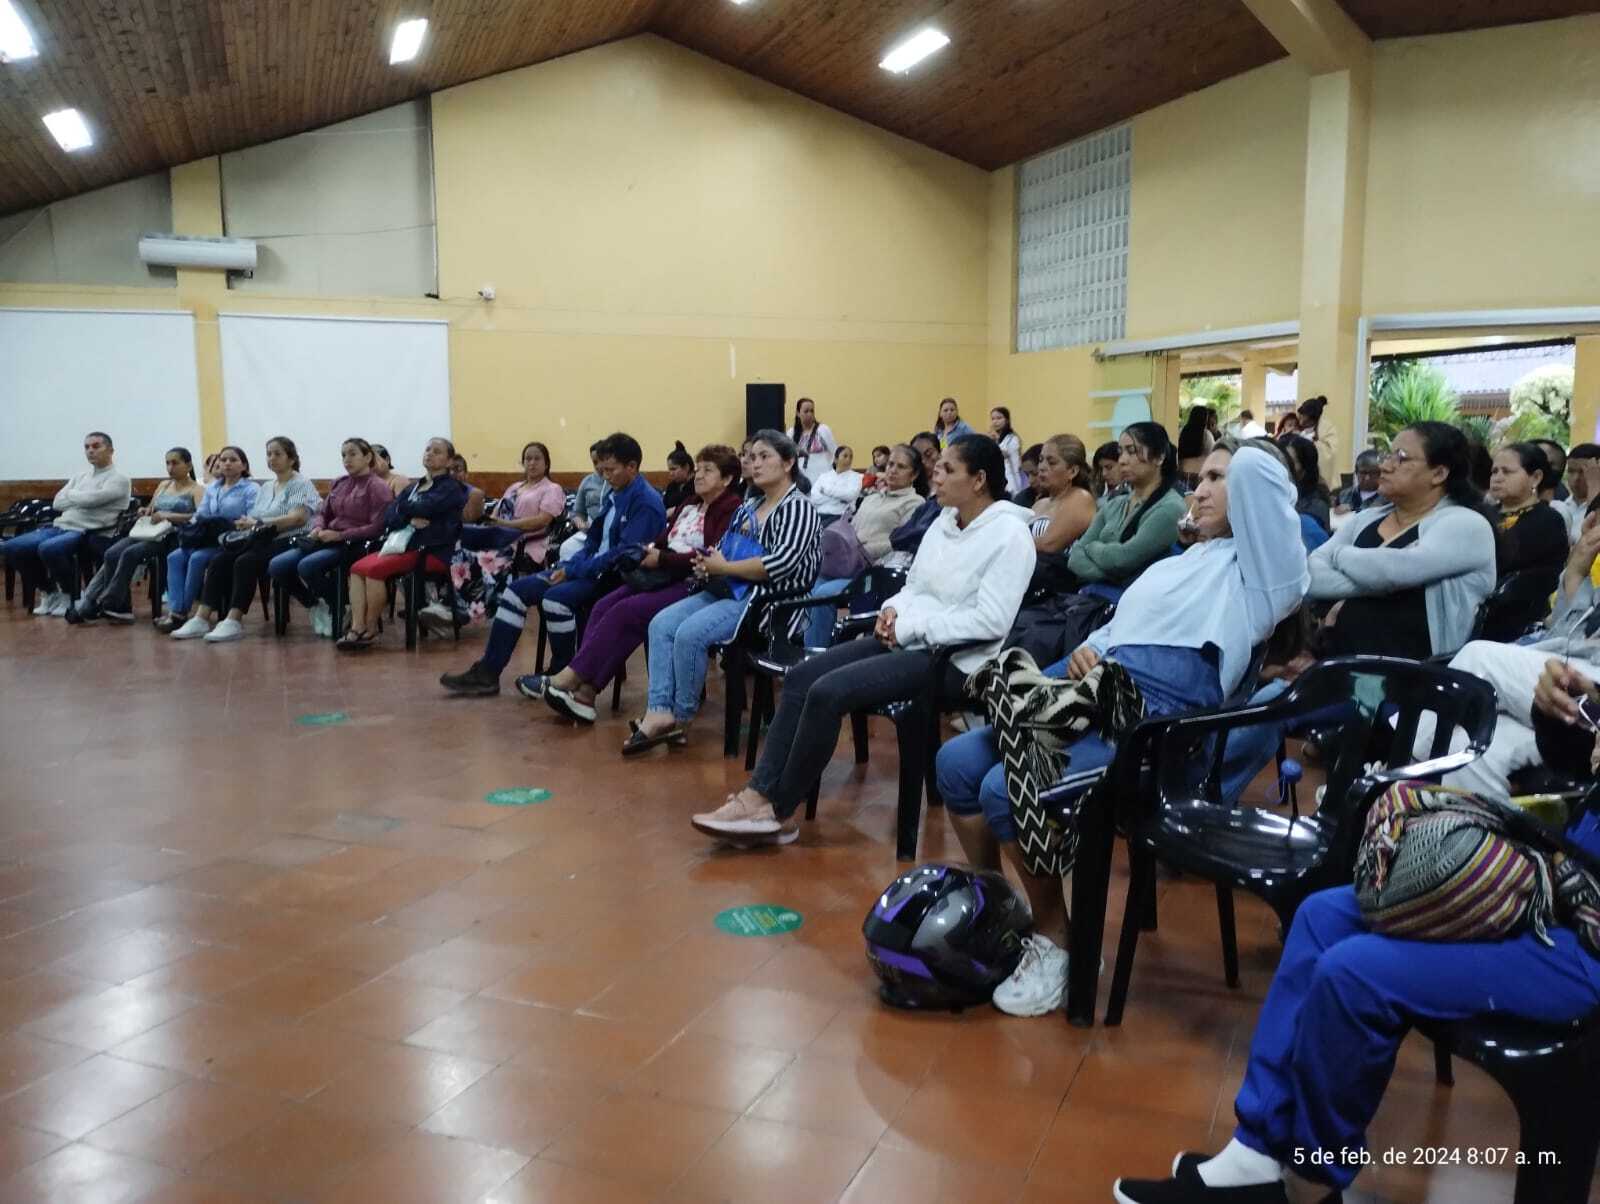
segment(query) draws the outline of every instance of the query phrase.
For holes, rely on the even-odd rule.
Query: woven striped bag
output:
[[[1555,890],[1551,859],[1546,853],[1508,834],[1514,828],[1499,806],[1463,791],[1415,781],[1393,785],[1369,811],[1354,874],[1358,903],[1372,930],[1389,936],[1432,941],[1488,941],[1508,938],[1531,928],[1543,943],[1551,944],[1547,929],[1555,923]]]

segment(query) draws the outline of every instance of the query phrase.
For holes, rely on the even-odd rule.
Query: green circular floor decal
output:
[[[295,721],[298,725],[315,727],[336,725],[348,722],[349,716],[346,712],[340,711],[321,713],[309,713],[298,716]]]
[[[772,936],[790,932],[799,928],[803,923],[803,915],[784,906],[763,904],[731,908],[717,914],[714,921],[717,928],[726,933],[738,936]]]
[[[540,788],[509,788],[490,792],[484,797],[487,803],[499,806],[523,806],[548,801],[552,796],[552,791]]]

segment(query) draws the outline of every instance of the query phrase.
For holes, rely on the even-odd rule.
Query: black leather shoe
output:
[[[488,696],[497,695],[500,691],[499,677],[477,661],[464,672],[457,674],[445,674],[440,677],[440,684],[451,693],[464,696]]]

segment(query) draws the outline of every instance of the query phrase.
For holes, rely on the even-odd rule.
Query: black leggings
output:
[[[915,700],[924,692],[933,660],[930,651],[889,650],[875,638],[864,637],[830,648],[792,668],[783,680],[781,695],[749,787],[773,801],[776,814],[785,820],[798,808],[831,760],[845,715],[894,702]],[[951,700],[959,700],[965,675],[947,664],[940,695]]]
[[[202,603],[214,612],[223,613],[232,608],[247,613],[270,558],[291,546],[292,540],[280,538],[268,541],[255,540],[244,545],[242,549],[223,547],[207,568],[202,590]]]

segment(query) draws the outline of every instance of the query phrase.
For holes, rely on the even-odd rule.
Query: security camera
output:
[[[496,292],[495,287],[491,284],[484,284],[478,291],[478,295],[485,301],[493,301],[496,296]]]

